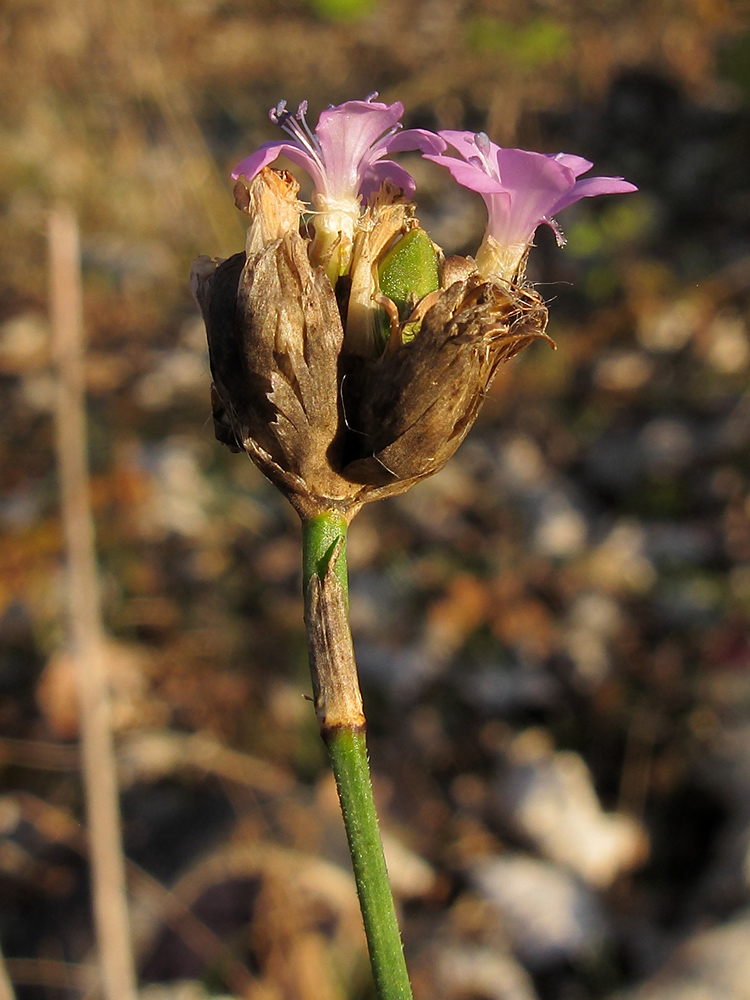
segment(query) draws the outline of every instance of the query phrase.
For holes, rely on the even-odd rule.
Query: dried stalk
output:
[[[60,481],[62,516],[68,565],[67,593],[70,637],[75,657],[79,707],[82,758],[91,854],[94,917],[104,991],[108,1000],[133,1000],[137,991],[127,907],[124,864],[109,694],[103,648],[103,636],[86,449],[85,381],[79,239],[76,218],[68,208],[53,210],[49,218],[50,298],[54,357],[57,369],[56,444]]]
[[[7,969],[5,959],[0,951],[0,1000],[15,1000],[14,988]]]

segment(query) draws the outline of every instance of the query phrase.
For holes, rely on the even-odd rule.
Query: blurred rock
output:
[[[504,662],[483,666],[472,672],[461,672],[457,678],[458,688],[469,703],[484,711],[491,710],[504,714],[523,708],[529,709],[549,707],[560,697],[560,684],[554,676],[540,667]]]
[[[744,910],[741,915],[726,923],[707,931],[701,931],[688,938],[653,977],[637,989],[617,994],[613,1000],[747,1000],[750,995],[750,950],[747,945],[750,938],[750,913]]]
[[[441,1000],[464,1000],[468,997],[484,1000],[535,1000],[536,995],[531,978],[519,963],[509,955],[486,947],[467,945],[458,945],[442,949],[436,959],[436,980],[441,986]]]
[[[654,364],[645,352],[630,350],[618,350],[606,354],[597,362],[594,372],[594,383],[603,388],[616,391],[630,391],[641,388],[653,374]]]
[[[26,375],[37,372],[49,363],[49,330],[45,317],[35,312],[30,312],[17,315],[5,321],[0,327],[0,374]]]
[[[195,442],[185,437],[175,436],[160,443],[150,454],[151,494],[147,501],[143,503],[139,512],[143,533],[152,538],[164,537],[174,532],[185,536],[198,538],[205,535],[209,525],[208,508],[214,495],[199,461],[200,451]]]
[[[649,350],[662,353],[672,353],[678,351],[686,345],[694,335],[702,318],[703,304],[699,299],[692,297],[678,298],[672,300],[648,303],[639,319],[637,330],[638,341]]]
[[[161,410],[173,405],[180,395],[193,392],[198,399],[205,391],[208,368],[208,362],[204,352],[185,349],[181,349],[163,353],[161,357],[155,358],[151,370],[141,377],[134,389],[135,400],[143,407],[152,410]]]
[[[599,591],[590,590],[583,593],[575,599],[568,614],[568,621],[563,640],[565,650],[573,663],[576,680],[587,686],[594,686],[601,683],[609,674],[611,665],[608,643],[622,628],[622,617],[619,606],[613,598]]]
[[[718,373],[732,375],[746,370],[750,361],[750,344],[746,322],[742,316],[733,312],[724,312],[717,315],[710,324],[707,331],[708,346],[705,353],[707,361]]]
[[[578,554],[584,549],[587,540],[588,526],[585,516],[577,507],[569,491],[564,489],[553,489],[546,493],[538,506],[537,515],[538,519],[532,537],[532,543],[535,550],[542,555],[554,558],[569,558]]]
[[[669,473],[683,468],[690,464],[695,448],[693,431],[686,421],[671,417],[664,417],[653,420],[646,424],[640,435],[640,441],[644,449],[646,463],[653,473]]]
[[[615,524],[604,539],[592,552],[588,559],[588,566],[591,582],[607,590],[643,593],[651,589],[657,578],[656,571],[646,552],[646,536],[645,529],[638,521],[630,519],[622,519]]]
[[[518,434],[508,439],[504,444],[501,450],[501,472],[508,483],[516,492],[523,492],[543,486],[549,478],[549,471],[541,451],[535,441],[527,435]]]
[[[560,963],[593,956],[606,940],[609,930],[601,908],[593,892],[574,877],[552,864],[519,854],[509,854],[474,864],[471,870],[471,880],[479,892],[496,908],[503,918],[513,949],[524,963],[537,972]]]
[[[534,844],[543,856],[566,867],[596,888],[607,888],[620,873],[631,869],[644,861],[647,853],[646,831],[633,819],[621,814],[608,814],[603,811],[594,790],[590,772],[582,758],[574,752],[554,752],[546,735],[536,730],[528,730],[515,739],[511,747],[508,761],[501,769],[496,786],[497,810],[515,832]]]

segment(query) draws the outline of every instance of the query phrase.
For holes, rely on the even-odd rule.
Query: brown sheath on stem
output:
[[[343,544],[340,538],[334,548],[324,575],[312,574],[305,590],[305,615],[315,708],[322,736],[333,729],[345,726],[356,729],[365,729],[365,719],[351,634],[348,624],[347,598],[335,567]]]

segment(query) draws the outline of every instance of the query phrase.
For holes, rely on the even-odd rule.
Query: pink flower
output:
[[[311,131],[306,121],[307,102],[302,102],[295,115],[287,110],[285,100],[269,112],[270,118],[289,135],[290,139],[264,143],[256,152],[239,163],[231,175],[236,180],[243,174],[249,182],[263,168],[283,154],[306,171],[314,182],[313,204],[316,211],[316,241],[312,253],[314,259],[331,263],[330,256],[333,251],[334,258],[331,276],[345,272],[350,259],[352,235],[360,212],[361,199],[366,199],[388,179],[410,197],[415,189],[415,181],[401,166],[387,158],[391,153],[418,149],[425,153],[436,154],[445,149],[445,142],[422,128],[401,131],[400,120],[405,110],[400,102],[389,105],[376,102],[376,92],[363,101],[351,101],[322,111],[315,130]]]
[[[488,221],[483,242],[477,254],[477,264],[481,273],[511,280],[518,276],[535,232],[543,222],[554,230],[560,245],[565,242],[553,215],[582,198],[603,194],[629,193],[638,189],[622,178],[602,177],[578,178],[593,166],[589,160],[570,154],[543,154],[517,149],[504,149],[491,142],[485,133],[444,130],[438,134],[461,155],[462,159],[445,154],[425,154],[426,158],[446,167],[461,185],[482,195],[488,210]]]
[[[375,93],[363,101],[350,101],[323,111],[320,115],[315,130],[311,131],[306,121],[307,102],[302,102],[295,115],[287,110],[285,100],[269,112],[270,119],[290,135],[291,139],[264,143],[254,154],[241,161],[231,175],[235,180],[244,174],[249,181],[264,167],[283,154],[306,170],[314,182],[316,192],[330,200],[356,199],[360,195],[365,199],[387,179],[404,190],[405,196],[410,197],[416,188],[413,178],[398,164],[383,158],[395,152],[418,149],[424,152],[437,153],[445,149],[445,145],[433,133],[420,129],[401,131],[400,120],[405,110],[399,101],[389,106],[375,101]]]

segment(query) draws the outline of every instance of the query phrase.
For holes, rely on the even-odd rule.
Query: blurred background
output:
[[[0,942],[20,999],[78,996],[94,954],[72,664],[66,650],[64,560],[54,446],[48,312],[47,211],[61,201],[77,212],[82,242],[91,466],[137,962],[145,997],[187,1000],[228,993],[254,1000],[370,1000],[369,974],[335,793],[310,705],[296,516],[245,457],[232,455],[213,440],[203,328],[188,290],[189,263],[199,253],[229,255],[243,247],[244,219],[232,204],[230,168],[275,133],[266,112],[282,98],[309,101],[311,122],[325,106],[372,93],[406,104],[406,126],[484,129],[499,144],[587,155],[598,174],[625,175],[640,193],[578,204],[561,215],[567,248],[540,230],[529,271],[549,305],[556,352],[539,343],[501,371],[475,429],[443,472],[401,497],[366,507],[349,535],[353,626],[368,715],[375,784],[417,1000],[747,999],[750,972],[750,9],[732,0],[160,0],[4,0],[1,10],[0,113],[0,470]],[[430,164],[404,156],[417,181],[421,222],[448,253],[476,251],[484,223],[483,203]]]

